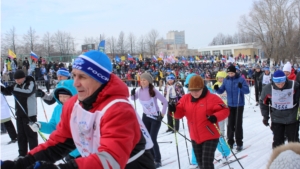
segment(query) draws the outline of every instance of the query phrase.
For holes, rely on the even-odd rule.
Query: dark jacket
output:
[[[294,86],[293,103],[294,107],[291,109],[281,110],[271,107],[271,111],[269,111],[269,108],[268,103],[272,104],[272,87],[276,90],[280,90],[273,82],[263,87],[260,100],[260,107],[262,115],[266,120],[270,118],[271,115],[271,121],[275,123],[288,124],[290,124],[296,122],[297,120],[298,109],[299,103],[300,92],[298,83],[294,81]],[[287,80],[283,88],[284,89],[291,89],[293,84],[293,81],[291,81],[287,79]]]
[[[262,81],[260,81],[260,77],[262,73],[263,75],[263,71],[257,72],[255,70],[252,76],[253,80],[254,78],[255,84],[255,88],[258,88],[260,92],[262,89]]]
[[[23,84],[19,85],[15,83],[1,92],[5,95],[11,95],[13,94],[15,98],[15,106],[16,116],[25,117],[37,116],[37,105],[35,93],[36,89],[36,87],[34,79],[32,76],[27,76]],[[12,91],[8,89],[10,88],[13,90]],[[21,107],[20,105],[21,103]]]

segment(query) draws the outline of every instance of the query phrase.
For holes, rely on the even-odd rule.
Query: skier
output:
[[[188,123],[193,149],[194,149],[197,161],[200,168],[211,169],[215,168],[213,163],[215,151],[216,150],[220,135],[214,124],[219,125],[216,123],[223,120],[229,115],[229,109],[219,97],[215,95],[210,93],[207,88],[204,84],[204,80],[198,75],[196,75],[190,78],[188,89],[190,93],[185,95],[179,100],[177,105],[171,109],[175,109],[175,118],[179,119],[186,116]]]
[[[216,85],[221,86],[223,82],[224,78],[226,78],[226,73],[225,71],[221,71],[219,72],[218,72],[216,77],[217,81],[214,85],[214,86]],[[223,136],[226,137],[225,130],[225,124],[228,124],[228,120],[227,118],[224,120],[219,122],[219,124],[220,130]],[[221,94],[217,94],[223,101],[227,106],[227,97],[226,90],[225,92]]]
[[[151,169],[155,168],[152,157],[148,149],[152,147],[149,137],[143,124],[136,113],[133,107],[127,99],[129,96],[127,87],[116,75],[112,74],[112,67],[111,62],[107,55],[101,52],[92,50],[77,57],[74,62],[72,72],[74,79],[74,85],[78,93],[64,104],[61,120],[55,131],[50,136],[48,140],[29,152],[27,156],[16,161],[7,160],[2,162],[1,169],[9,169],[13,168],[24,169],[41,169],[45,168],[76,169],[105,168],[138,169],[142,168]],[[53,164],[62,158],[76,148],[77,147],[82,157],[70,161],[64,164]]]
[[[259,78],[259,81],[263,82],[262,83],[262,87],[263,87],[268,84],[272,82],[271,81],[272,75],[271,75],[269,67],[265,67],[264,69],[264,73],[261,74]]]
[[[264,73],[261,71],[261,67],[258,65],[255,66],[255,71],[252,76],[254,81],[255,93],[256,106],[258,106],[259,98],[260,95],[262,90],[262,81],[260,81],[260,76]]]
[[[8,142],[8,144],[15,143],[17,140],[17,134],[14,126],[11,120],[11,117],[8,103],[6,101],[5,97],[1,92],[1,124],[3,124],[4,125],[11,140],[11,141]],[[1,85],[2,87],[2,82]]]
[[[172,74],[166,77],[167,83],[164,90],[164,96],[167,100],[168,101],[168,105],[176,105],[178,101],[185,93],[181,84],[179,83],[181,82],[176,82],[176,79],[174,75]],[[166,132],[174,132],[173,130],[174,128],[177,132],[179,129],[179,121],[177,118],[175,121],[175,126],[173,126],[173,120],[172,113],[169,108],[168,111],[167,118],[168,124],[168,128]],[[173,129],[169,128],[172,127]]]
[[[20,69],[15,72],[14,76],[15,82],[10,86],[5,87],[1,85],[1,92],[5,95],[13,95],[15,99],[16,120],[17,128],[18,135],[17,136],[19,151],[19,155],[16,159],[24,157],[28,151],[28,143],[30,150],[35,148],[38,144],[37,133],[33,132],[28,125],[29,122],[37,122],[37,111],[36,109],[37,105],[35,95],[35,82],[32,76],[25,76],[25,73]]]
[[[67,101],[73,96],[77,94],[76,88],[73,85],[74,81],[72,80],[62,80],[57,84],[56,88],[53,93],[54,93],[54,97],[57,102],[57,104],[54,109],[52,115],[52,116],[49,122],[42,122],[40,121],[30,124],[29,125],[34,132],[38,132],[39,130],[44,133],[49,134],[50,134],[56,129],[59,122],[60,121],[63,107],[63,104]],[[66,157],[67,161],[68,161],[75,158],[80,156],[80,155],[77,149],[73,151],[67,156]]]
[[[216,85],[214,86],[214,90],[219,94],[221,94],[226,91],[227,95],[227,103],[229,107],[230,111],[230,114],[228,118],[227,133],[228,143],[231,149],[232,149],[235,142],[236,142],[237,146],[236,150],[240,152],[243,148],[243,114],[245,102],[244,99],[244,94],[246,94],[250,93],[249,87],[246,82],[244,78],[242,78],[238,73],[237,75],[235,66],[232,65],[227,68],[227,73],[228,75],[224,80],[221,86]]]
[[[45,94],[45,92],[40,89],[37,89],[36,93],[36,97],[41,97],[46,104],[51,105],[55,103],[56,101],[53,95],[54,94],[53,92],[49,95]],[[57,80],[58,82],[62,80],[66,80],[70,78],[70,74],[67,69],[63,68],[59,68],[57,72]]]
[[[294,72],[295,71],[293,67],[292,69],[292,66],[290,62],[287,62],[283,67],[283,71],[288,79],[291,80],[296,80],[296,76]]]
[[[154,158],[155,167],[158,168],[162,166],[161,161],[161,155],[158,143],[157,142],[157,137],[159,130],[161,126],[161,122],[163,118],[166,113],[166,109],[168,104],[168,102],[159,91],[154,88],[153,83],[153,77],[148,73],[144,73],[140,75],[141,81],[141,86],[136,92],[136,88],[132,89],[131,92],[131,99],[135,101],[135,100],[139,99],[140,102],[143,108],[143,115],[142,119],[148,131],[149,132],[154,145],[152,149],[151,148],[151,153]],[[157,99],[161,101],[163,103],[163,107],[161,111],[160,111],[158,106]]]
[[[284,136],[286,135],[288,142],[298,142],[298,133],[299,127],[298,114],[299,100],[300,94],[299,85],[297,82],[288,80],[283,71],[277,70],[274,74],[272,80],[273,82],[265,86],[262,92],[260,100],[260,107],[263,118],[263,125],[270,126],[268,121],[271,117],[271,128],[273,132],[273,142],[272,147],[274,148],[283,144],[284,144]],[[271,106],[269,109],[269,105]]]

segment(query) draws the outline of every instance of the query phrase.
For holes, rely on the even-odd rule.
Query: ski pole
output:
[[[48,122],[47,114],[46,113],[43,102],[42,98],[40,96],[40,99],[44,112],[45,117],[47,122]]]
[[[177,135],[176,132],[177,134],[176,130],[174,133],[175,137],[176,147],[177,151],[178,163],[179,169],[181,169],[180,162],[179,152],[178,147]],[[175,125],[175,123],[174,112],[172,112],[173,124],[174,127]]]
[[[185,139],[186,149],[187,149],[188,159],[191,166],[191,163],[190,159],[189,152],[187,144],[187,140]],[[182,123],[184,132],[184,136],[186,137],[185,130],[183,117],[182,119]]]
[[[163,141],[161,142],[157,142],[160,143],[172,143],[172,141]]]
[[[12,94],[13,96],[23,111],[27,117],[30,123],[34,123],[28,116],[28,115],[23,107],[13,93]],[[41,138],[45,141],[47,141],[46,137],[39,131],[38,132]],[[62,162],[63,160],[66,164],[66,162],[62,157]]]
[[[134,97],[134,106],[136,112],[136,104],[135,93],[133,97]],[[136,89],[135,87],[134,89]]]
[[[215,127],[219,133],[221,137],[222,137],[226,144],[228,146],[232,153],[235,157],[242,168],[243,168],[243,167],[240,162],[236,157],[234,153],[231,149],[227,142],[222,134],[220,130],[216,124],[217,123],[213,123]],[[231,169],[230,165],[228,161],[228,159],[226,156],[225,158],[228,164],[228,167]],[[220,146],[223,152],[224,152],[224,150],[222,146]],[[219,162],[218,159],[217,161]],[[222,145],[221,143],[220,145]]]

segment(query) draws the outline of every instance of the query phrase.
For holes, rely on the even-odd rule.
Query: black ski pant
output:
[[[202,169],[214,169],[214,164],[213,164],[215,153],[219,139],[212,139],[214,140],[209,140],[202,142],[204,143],[198,144],[192,140],[192,146],[194,150],[195,155],[197,160],[198,166]]]
[[[11,120],[7,121],[3,123],[6,129],[11,140],[15,140],[17,138],[17,134],[14,126]]]
[[[167,118],[168,130],[174,131],[172,130],[175,129],[177,132],[179,129],[179,119],[175,119],[175,126],[174,128],[173,122],[173,117],[171,116],[172,114],[172,112],[168,112],[167,114]],[[169,128],[172,127],[173,129]]]
[[[47,90],[48,94],[50,91],[50,85],[49,81],[45,81],[45,86]]]
[[[237,146],[243,146],[243,114],[244,106],[240,106],[238,107],[229,107],[230,111],[230,113],[228,119],[227,132],[228,142],[229,146],[233,147],[233,145],[236,141]]]
[[[23,156],[27,155],[28,149],[28,143],[29,145],[30,151],[38,145],[38,138],[37,133],[32,131],[28,124],[29,123],[29,119],[26,117],[18,117],[17,115],[16,123],[17,121],[18,140],[19,152],[19,156]],[[28,118],[30,118],[31,122],[35,122],[37,121],[37,117],[36,116],[32,116]]]
[[[255,98],[256,102],[259,102],[260,95],[261,93],[261,89],[257,86],[255,84]]]
[[[271,129],[273,132],[273,142],[272,147],[274,148],[278,146],[283,145],[285,140],[285,135],[287,138],[289,143],[290,142],[298,142],[299,138],[298,139],[299,123],[297,120],[297,122],[289,124],[271,123]]]
[[[152,155],[154,158],[155,162],[161,162],[161,156],[159,146],[157,142],[157,137],[159,130],[161,126],[161,121],[156,120],[148,117],[143,113],[143,115],[142,120],[150,135],[153,143],[154,144],[152,149],[150,150]]]

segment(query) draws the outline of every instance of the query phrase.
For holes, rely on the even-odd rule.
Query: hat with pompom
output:
[[[103,84],[107,83],[109,81],[112,70],[112,65],[110,60],[106,54],[105,53],[93,50],[91,51],[89,51],[83,54],[78,56],[74,61],[73,65],[72,66],[73,69],[77,69],[82,71],[93,78],[97,81]]]
[[[192,76],[189,81],[188,90],[191,91],[195,91],[200,90],[204,88],[204,81],[201,76],[197,75],[193,76]]]
[[[300,155],[291,150],[286,150],[282,152],[274,159],[275,160],[271,163],[270,168],[271,169],[292,169],[299,168],[300,166]]]

